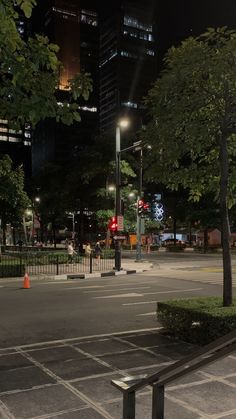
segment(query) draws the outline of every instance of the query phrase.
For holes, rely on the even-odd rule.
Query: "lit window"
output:
[[[14,137],[10,137],[8,138],[9,142],[12,142],[17,143],[21,142],[21,139]]]
[[[97,13],[94,12],[89,10],[83,10],[82,8],[80,18],[81,22],[89,25],[96,26],[98,25]]]
[[[123,30],[123,34],[126,36],[128,36],[151,42],[153,42],[153,38],[152,34],[143,31],[131,29],[129,28],[127,28]]]
[[[153,50],[147,49],[146,52],[147,55],[154,56],[155,54],[155,52]]]
[[[147,32],[152,32],[152,25],[150,24],[145,23],[138,20],[138,19],[131,16],[124,15],[124,23],[127,27],[128,26],[143,30]]]
[[[62,9],[54,7],[51,9],[57,13],[62,14],[63,14],[64,19],[65,17],[65,15],[70,16],[76,17],[76,13],[65,9]]]
[[[138,108],[138,104],[137,103],[128,101],[129,102],[122,102],[122,105],[126,107],[137,109]]]
[[[88,107],[84,106],[80,106],[77,108],[84,111],[93,112],[97,112],[97,108],[95,107]]]
[[[121,56],[129,58],[132,58],[137,59],[137,54],[126,51],[122,50],[124,51],[121,51]]]

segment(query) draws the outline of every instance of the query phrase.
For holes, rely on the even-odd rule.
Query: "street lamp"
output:
[[[121,215],[121,210],[120,187],[120,157],[121,151],[120,144],[121,128],[127,128],[130,122],[126,119],[120,119],[117,124],[116,127],[116,177],[115,175],[116,183],[116,187],[115,210],[115,214],[117,222],[117,235],[119,235],[120,223],[118,222],[119,218]],[[118,271],[122,270],[121,269],[121,244],[119,239],[115,239],[115,269]]]
[[[136,230],[137,236],[136,255],[136,262],[141,261],[141,221],[142,219],[139,213],[138,207],[139,201],[142,197],[142,183],[143,159],[143,150],[142,146],[140,146],[136,148],[137,152],[139,149],[140,153],[139,172],[139,184],[137,202],[137,221]]]

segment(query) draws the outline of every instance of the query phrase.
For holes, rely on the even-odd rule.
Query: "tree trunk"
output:
[[[204,228],[204,234],[203,245],[204,253],[208,252],[207,251],[208,245],[208,228],[206,228],[208,227]]]
[[[14,247],[16,244],[16,233],[15,228],[14,226],[12,230],[13,243]]]
[[[3,246],[6,246],[6,227],[4,224],[2,227],[2,232],[3,242]]]
[[[175,216],[173,219],[173,226],[174,240],[174,245],[176,245],[176,234],[177,224]]]
[[[2,215],[2,223],[1,221],[2,225],[2,242],[3,246],[6,246],[6,224],[5,217],[6,216]]]
[[[53,238],[54,248],[56,248],[56,228],[53,220],[52,224],[52,228]]]
[[[192,244],[192,229],[191,220],[189,223],[189,245],[191,248]]]
[[[223,305],[228,306],[232,305],[232,269],[231,262],[230,239],[230,229],[228,213],[228,207],[227,203],[228,191],[229,164],[228,156],[227,143],[227,138],[222,135],[220,139],[220,155],[219,153],[220,161],[220,208],[222,227],[222,237],[223,259]]]

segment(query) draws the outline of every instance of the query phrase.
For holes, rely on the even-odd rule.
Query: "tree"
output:
[[[189,199],[196,202],[207,193],[212,193],[219,204],[222,228],[223,266],[223,302],[224,306],[232,305],[232,276],[230,246],[230,232],[228,210],[235,200],[236,178],[235,152],[236,148],[236,33],[225,28],[210,29],[199,37],[186,39],[178,48],[172,47],[167,53],[165,60],[165,69],[147,96],[146,103],[150,108],[151,121],[144,136],[153,146],[152,160],[149,167],[149,179],[160,180],[173,190],[178,190],[180,185],[189,191]]]
[[[78,108],[77,99],[81,96],[85,99],[87,99],[92,88],[91,80],[88,74],[79,74],[72,80],[68,81],[68,99],[64,102],[58,102],[56,95],[56,90],[58,86],[60,63],[57,58],[58,46],[50,43],[47,37],[37,35],[33,38],[31,37],[26,41],[22,39],[17,29],[17,21],[19,20],[20,14],[24,13],[26,18],[30,17],[32,11],[32,7],[36,4],[36,0],[2,0],[0,7],[0,60],[1,64],[0,69],[0,110],[1,118],[6,119],[10,125],[16,129],[21,129],[25,123],[31,123],[33,127],[41,120],[48,118],[53,118],[66,124],[71,124],[74,120],[79,122],[80,118]]]
[[[12,162],[9,156],[5,155],[0,161],[0,211],[1,225],[3,233],[3,244],[6,245],[6,235],[5,235],[7,223],[11,223],[21,221],[25,210],[30,204],[30,201],[24,189],[24,173],[22,167],[19,167],[15,169],[12,168]]]

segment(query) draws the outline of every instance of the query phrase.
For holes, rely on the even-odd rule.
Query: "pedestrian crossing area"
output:
[[[191,277],[187,278],[183,278],[181,279],[187,280],[191,282],[200,282],[200,283],[216,285],[223,286],[223,277],[215,278],[205,278],[200,276],[197,278],[193,278]],[[235,289],[236,288],[236,277],[232,279],[232,285]]]
[[[197,267],[183,266],[169,266],[169,267],[161,265],[159,270],[145,272],[145,276],[152,276],[166,278],[178,279],[190,282],[195,282],[214,285],[223,286],[223,271],[222,267],[212,266]],[[236,289],[236,268],[234,265],[232,268],[232,286]]]

